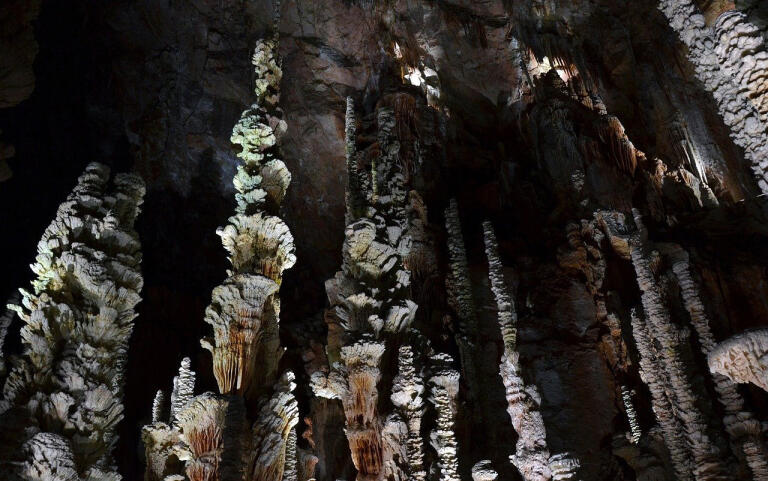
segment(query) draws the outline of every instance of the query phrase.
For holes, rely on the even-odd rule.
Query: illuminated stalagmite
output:
[[[506,390],[507,410],[518,437],[515,454],[510,456],[510,460],[520,472],[525,480],[573,479],[578,468],[578,461],[564,453],[551,456],[546,439],[546,429],[539,408],[540,396],[535,385],[526,385],[522,377],[517,346],[517,317],[514,301],[508,292],[495,234],[491,223],[487,221],[483,224],[486,256],[488,260],[489,276],[498,314],[498,321],[504,343],[504,349],[500,366],[500,373]]]
[[[604,226],[615,248],[628,254],[636,272],[650,342],[661,346],[656,352],[659,364],[666,376],[661,383],[666,388],[671,410],[664,406],[666,412],[675,413],[684,433],[691,461],[691,470],[695,478],[700,480],[725,479],[725,468],[718,449],[709,437],[706,418],[695,402],[696,398],[683,357],[681,332],[672,322],[670,314],[665,304],[653,269],[651,252],[647,240],[647,234],[642,223],[639,212],[633,211],[636,228],[632,231],[619,212],[601,212],[597,214]],[[675,446],[676,440],[666,439],[679,476],[686,476],[685,462]],[[665,434],[674,435],[671,428]]]
[[[0,404],[0,423],[4,427],[0,436],[0,458],[13,461],[13,469],[26,479],[52,480],[65,479],[120,479],[113,465],[112,451],[117,439],[115,428],[123,416],[122,393],[128,343],[143,282],[139,269],[141,258],[140,245],[133,227],[144,193],[144,183],[133,174],[117,174],[111,182],[109,168],[93,162],[79,178],[77,185],[57,213],[38,244],[38,254],[32,268],[37,276],[30,291],[22,290],[22,306],[14,307],[24,322],[21,332],[23,353],[10,369]]]
[[[423,234],[423,225],[409,221],[409,200],[400,153],[402,129],[394,109],[385,103],[376,108],[377,150],[369,164],[358,165],[358,158],[349,159],[356,152],[353,103],[348,99],[346,121],[348,166],[347,195],[347,217],[350,222],[345,233],[342,270],[325,283],[331,308],[326,314],[328,329],[327,355],[330,370],[312,373],[312,387],[316,396],[341,400],[346,420],[345,431],[358,479],[426,479],[425,450],[421,423],[426,409],[424,401],[425,379],[422,375],[429,353],[415,351],[415,346],[425,342],[418,333],[410,328],[418,307],[411,299],[411,273],[406,263],[415,241],[424,242],[411,236]],[[442,367],[429,378],[429,397],[441,422],[433,437],[441,479],[457,479],[457,448],[453,430],[458,390],[458,372]],[[397,370],[389,397],[395,410],[391,413],[380,412],[378,406],[385,393],[380,392],[384,358],[398,355]],[[450,358],[443,354],[436,354],[441,366]]]
[[[733,141],[745,150],[745,156],[750,162],[758,183],[764,193],[768,193],[768,135],[766,117],[768,83],[765,76],[765,67],[768,63],[765,45],[756,27],[750,25],[742,13],[727,11],[721,14],[714,29],[706,24],[705,19],[694,0],[660,0],[659,7],[688,49],[688,56],[704,86],[710,91],[718,104],[721,117],[730,128]]]
[[[213,368],[220,394],[206,393],[191,398],[188,360],[174,381],[174,391],[171,397],[171,428],[161,422],[145,427],[144,438],[149,462],[146,474],[147,480],[162,479],[160,470],[167,471],[168,461],[162,461],[169,442],[174,444],[173,451],[184,464],[184,472],[191,481],[241,479],[252,481],[269,481],[282,479],[287,468],[286,479],[296,478],[297,455],[295,426],[298,422],[298,405],[292,392],[295,387],[293,373],[288,371],[280,375],[278,365],[284,349],[280,345],[278,325],[280,308],[279,293],[283,271],[293,266],[296,260],[293,238],[287,225],[276,215],[292,177],[280,157],[279,140],[287,128],[278,104],[282,72],[277,54],[278,40],[276,35],[273,39],[258,40],[253,57],[256,102],[244,112],[233,130],[231,141],[242,149],[237,155],[241,161],[233,181],[236,189],[236,211],[226,226],[217,230],[232,266],[225,281],[213,290],[211,303],[206,310],[205,321],[213,327],[213,337],[201,339],[201,345],[212,353]],[[248,419],[247,408],[252,408],[255,419]]]
[[[403,266],[402,252],[406,241],[405,193],[402,174],[395,163],[399,145],[394,135],[395,120],[391,109],[381,108],[378,113],[380,156],[371,168],[371,189],[364,192],[368,206],[364,215],[347,226],[343,252],[343,270],[325,284],[331,306],[327,349],[331,371],[326,375],[320,371],[313,375],[313,390],[317,396],[341,400],[346,418],[345,430],[354,464],[359,473],[357,479],[380,479],[384,474],[385,459],[391,455],[385,451],[382,436],[385,420],[377,408],[379,395],[378,386],[381,376],[381,360],[386,348],[385,338],[407,330],[413,319],[417,305],[407,298],[411,275]],[[347,118],[347,153],[353,152],[352,139],[355,130],[349,123],[354,121],[352,101],[348,99]],[[356,199],[354,169],[349,169],[347,200]],[[350,204],[346,208],[353,218],[357,217]]]

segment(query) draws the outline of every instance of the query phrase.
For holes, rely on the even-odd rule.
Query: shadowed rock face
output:
[[[482,220],[490,220],[497,235],[501,267],[517,310],[516,348],[521,385],[535,385],[549,453],[571,453],[581,463],[581,479],[651,479],[654,472],[674,473],[652,409],[667,398],[645,383],[630,311],[642,301],[627,242],[605,235],[592,213],[599,209],[640,210],[648,231],[648,266],[674,328],[691,336],[680,342],[684,374],[726,464],[748,480],[750,472],[723,429],[720,405],[666,243],[684,248],[716,343],[768,320],[768,260],[765,203],[743,151],[735,145],[706,82],[701,81],[677,30],[653,0],[618,2],[611,0],[386,0],[284,0],[279,25],[283,75],[280,105],[288,129],[280,141],[291,188],[277,165],[268,182],[296,244],[296,263],[281,282],[280,338],[287,350],[280,367],[295,371],[301,422],[297,444],[307,457],[318,456],[317,479],[354,479],[355,471],[344,429],[345,413],[341,401],[316,398],[309,387],[309,375],[329,365],[324,346],[341,333],[325,326],[326,282],[341,268],[345,228],[345,98],[354,98],[359,166],[367,168],[380,154],[375,113],[386,97],[393,104],[407,187],[423,198],[421,253],[406,258],[412,281],[408,295],[419,306],[413,323],[437,351],[451,354],[461,375],[454,424],[460,478],[487,479],[518,479],[508,458],[518,444],[499,370],[504,345],[484,254]],[[217,230],[235,210],[233,179],[238,161],[230,137],[241,112],[254,102],[251,59],[254,43],[271,29],[273,2],[231,0],[82,2],[45,0],[38,14],[35,2],[11,2],[0,7],[0,61],[0,99],[0,162],[7,161],[14,176],[0,184],[0,222],[6,262],[0,284],[3,299],[28,282],[37,240],[88,161],[101,161],[117,171],[133,171],[143,177],[147,192],[137,227],[143,248],[144,287],[129,351],[124,419],[115,458],[125,479],[141,478],[140,427],[148,423],[155,390],[166,387],[182,357],[190,356],[200,392],[217,389],[210,354],[199,348],[199,338],[211,334],[203,314],[229,266]],[[451,258],[443,214],[451,198],[456,198],[466,259],[467,281],[475,315],[471,346],[466,345],[461,320],[468,315],[451,300]],[[722,12],[736,8],[752,26],[751,40],[766,36],[768,15],[763,1],[690,1],[713,30]],[[394,413],[389,396],[398,373],[398,350],[387,348],[378,363],[376,414]],[[417,418],[425,442],[420,447],[410,431],[411,449],[422,449],[427,479],[441,457],[428,438],[441,414],[430,404]],[[768,416],[768,394],[739,387],[746,410],[762,421]],[[621,386],[631,390],[641,442],[631,445]],[[19,352],[19,319],[11,324],[4,352]],[[744,93],[764,90],[758,76],[742,79]],[[727,55],[739,37],[721,31]],[[430,394],[429,374],[418,371],[419,346],[414,346],[417,370]],[[558,473],[571,465],[556,459]],[[482,381],[466,379],[468,367]]]

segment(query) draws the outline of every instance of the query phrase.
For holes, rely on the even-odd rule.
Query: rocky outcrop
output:
[[[9,372],[0,403],[0,418],[5,427],[0,442],[0,456],[17,475],[41,479],[120,479],[111,457],[117,439],[116,428],[123,414],[122,395],[128,344],[143,282],[139,269],[141,258],[140,244],[134,226],[144,194],[144,183],[135,175],[118,173],[110,183],[110,170],[102,164],[92,163],[80,177],[77,184],[38,243],[38,254],[32,268],[37,276],[30,291],[22,289],[22,305],[13,307],[24,322],[21,332],[23,351]]]

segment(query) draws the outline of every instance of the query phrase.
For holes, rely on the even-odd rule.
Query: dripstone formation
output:
[[[756,0],[386,0],[217,1],[213,2],[10,2],[0,10],[0,129],[0,219],[6,256],[0,294],[9,306],[0,313],[0,481],[136,481],[768,481],[768,6]],[[24,286],[30,261],[34,280]]]

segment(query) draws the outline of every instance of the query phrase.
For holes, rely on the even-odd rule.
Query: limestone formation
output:
[[[661,347],[657,352],[660,365],[667,377],[663,385],[669,389],[668,396],[671,402],[671,412],[675,413],[682,425],[692,463],[692,471],[696,479],[725,479],[725,469],[717,447],[709,437],[706,419],[695,401],[696,397],[683,359],[682,336],[679,329],[672,323],[669,311],[664,302],[652,267],[653,259],[648,245],[647,234],[641,220],[639,212],[635,210],[634,215],[636,229],[632,232],[624,221],[623,216],[615,212],[600,212],[598,216],[609,236],[624,240],[628,244],[630,257],[636,273],[649,332],[653,343],[657,343]],[[682,460],[678,459],[679,475],[683,474]]]
[[[621,386],[621,395],[630,428],[630,440],[633,444],[637,444],[641,438],[642,434],[637,418],[637,413],[633,404],[631,391],[625,386]]]
[[[515,453],[510,456],[510,461],[518,470],[526,481],[546,481],[552,479],[552,469],[550,465],[550,452],[547,445],[545,425],[539,409],[540,399],[536,386],[525,384],[520,370],[519,355],[516,349],[516,327],[517,317],[513,300],[507,291],[508,287],[504,278],[495,234],[491,222],[485,221],[483,227],[486,255],[488,260],[489,276],[498,314],[498,320],[504,343],[504,350],[500,365],[500,374],[506,390],[507,410],[514,428],[518,435]]]
[[[452,360],[447,354],[437,354],[431,358],[433,372],[429,379],[430,391],[430,400],[437,413],[436,427],[431,433],[432,446],[436,450],[438,458],[439,480],[444,481],[459,481],[458,464],[458,445],[454,429],[457,412],[457,399],[459,388],[459,373],[450,367]]]
[[[144,193],[144,184],[136,175],[117,174],[110,185],[109,168],[93,162],[86,169],[38,243],[38,254],[32,268],[37,276],[30,291],[22,289],[22,306],[12,306],[24,322],[21,332],[23,352],[10,369],[0,404],[0,421],[5,428],[0,441],[0,458],[14,461],[22,472],[38,472],[41,479],[51,479],[74,467],[74,479],[98,478],[119,479],[112,461],[112,451],[117,440],[115,429],[123,414],[122,395],[128,343],[143,282],[139,269],[141,258],[140,245],[133,227]],[[50,458],[51,453],[58,453],[55,460]]]
[[[287,127],[278,104],[282,74],[278,53],[277,22],[274,39],[258,40],[253,58],[256,102],[244,112],[233,130],[231,141],[242,148],[238,155],[241,161],[234,178],[236,210],[226,226],[217,230],[232,266],[222,284],[213,289],[211,302],[205,313],[205,321],[213,327],[213,336],[201,339],[201,345],[212,353],[213,371],[220,394],[206,393],[193,397],[194,374],[189,371],[189,359],[183,362],[171,396],[171,426],[157,422],[145,427],[143,436],[147,452],[147,481],[182,475],[176,466],[168,466],[171,452],[184,464],[184,472],[190,481],[239,480],[255,481],[298,480],[298,456],[295,428],[298,421],[298,404],[293,394],[295,386],[293,372],[279,373],[279,362],[284,351],[279,339],[280,289],[283,272],[296,262],[294,239],[288,227],[277,215],[291,179],[290,173],[280,157],[279,142]]]
[[[295,427],[299,420],[298,413],[298,404],[292,392],[295,388],[293,372],[287,371],[276,384],[274,392],[270,398],[262,401],[258,416],[253,424],[251,445],[253,449],[248,452],[246,466],[246,479],[257,481],[267,481],[275,479],[296,480],[297,472],[296,434]]]
[[[755,479],[760,480],[768,479],[768,455],[759,422],[752,413],[745,410],[744,400],[732,380],[727,378],[722,372],[713,372],[714,387],[719,399],[725,410],[724,424],[736,451],[743,455]],[[697,283],[693,279],[688,254],[681,248],[674,247],[670,255],[672,262],[672,269],[680,285],[682,298],[698,337],[700,347],[703,354],[708,357],[715,348],[715,341]]]
[[[668,391],[666,383],[661,359],[653,343],[645,321],[636,310],[632,310],[631,315],[632,330],[639,357],[639,373],[642,380],[648,387],[651,394],[651,401],[654,413],[659,423],[667,449],[677,478],[682,480],[691,479],[691,461],[683,436],[683,427],[680,420],[674,413],[671,397],[672,393]]]
[[[411,273],[405,262],[411,257],[413,222],[409,222],[408,198],[400,155],[400,139],[403,135],[392,107],[380,106],[376,112],[377,152],[369,164],[358,164],[355,156],[353,103],[348,100],[347,121],[348,187],[347,192],[347,218],[351,222],[346,228],[342,254],[342,270],[325,284],[331,308],[327,311],[328,335],[327,353],[329,367],[312,373],[312,388],[316,396],[340,400],[344,409],[345,431],[358,479],[426,479],[421,421],[424,415],[423,382],[412,344],[401,344],[403,339],[417,339],[419,334],[409,331],[416,314],[417,304],[411,300]],[[382,361],[390,349],[398,354],[399,374],[393,381],[391,394],[381,393],[379,384],[382,374]],[[383,413],[378,410],[379,398],[386,395],[392,401],[395,413]]]
[[[766,361],[766,353],[768,353],[768,329],[756,329],[735,335],[715,346],[710,352],[708,357],[709,367],[713,373],[725,376],[737,383],[751,383],[768,392],[768,361]]]
[[[754,30],[738,13],[724,12],[718,22],[718,32],[707,26],[704,17],[693,0],[660,0],[659,7],[688,49],[689,58],[699,78],[716,100],[720,114],[730,128],[733,141],[743,148],[762,191],[768,194],[768,139],[765,120],[758,109],[765,109],[764,93],[766,86],[760,65],[765,62],[764,54],[765,50]],[[756,105],[751,102],[750,98],[757,101]]]
[[[498,473],[494,470],[490,461],[488,460],[482,460],[475,464],[472,469],[472,477],[473,481],[494,481],[498,479]]]
[[[152,423],[143,427],[141,434],[145,449],[146,464],[145,481],[161,481],[172,475],[180,475],[183,471],[183,466],[179,463],[177,455],[177,447],[181,442],[179,427],[179,414],[194,400],[195,374],[190,368],[190,358],[184,358],[179,369],[179,375],[174,377],[171,391],[169,411],[164,410],[163,402],[165,395],[162,390],[158,390],[152,405]],[[162,419],[167,415],[167,419]]]
[[[422,421],[425,411],[423,395],[425,389],[422,376],[416,369],[413,346],[407,344],[400,346],[398,356],[398,374],[394,379],[390,398],[404,420],[407,428],[407,439],[406,450],[408,465],[408,472],[409,478],[418,481],[426,480],[426,472],[424,468],[424,449],[421,434]]]

